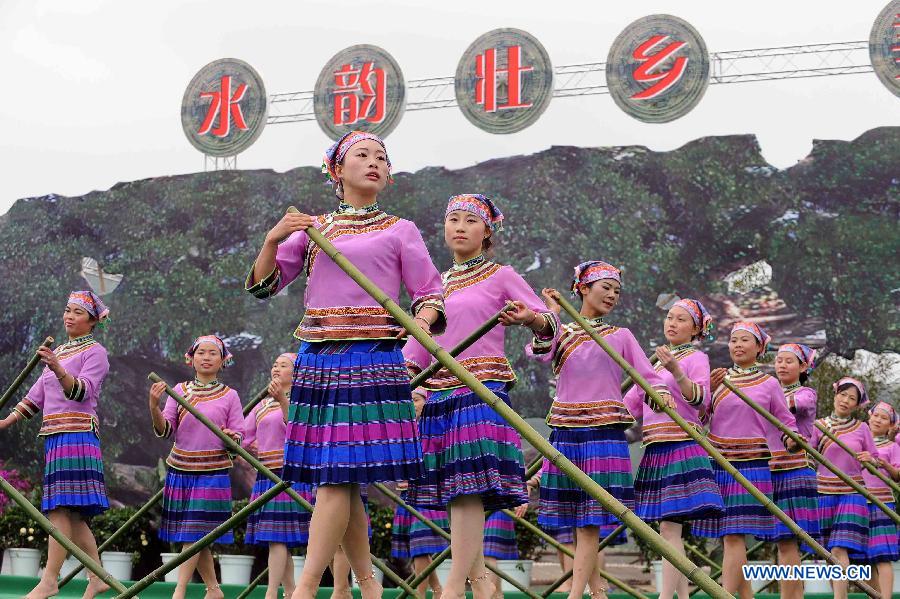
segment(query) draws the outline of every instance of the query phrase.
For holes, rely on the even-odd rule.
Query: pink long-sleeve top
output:
[[[282,409],[278,402],[272,397],[267,397],[253,408],[244,421],[244,431],[243,444],[247,449],[255,442],[257,446],[256,451],[259,460],[270,469],[283,468],[283,463],[286,423]]]
[[[528,284],[512,267],[485,261],[467,268],[448,270],[443,276],[445,283],[443,292],[448,323],[446,332],[435,338],[437,343],[448,350],[453,348],[504,307],[508,300],[519,300],[550,323],[552,333],[546,339],[552,338],[559,326],[558,318],[543,303]],[[498,324],[455,358],[481,381],[497,381],[513,383],[516,377],[505,355],[504,343],[505,327]],[[434,362],[434,358],[416,339],[410,339],[405,346],[403,352],[408,367],[413,374],[419,373]],[[462,383],[446,369],[442,368],[422,386],[431,391],[461,387]]]
[[[872,457],[877,457],[883,461],[890,464],[895,468],[900,468],[900,447],[893,441],[886,437],[875,437],[874,440],[877,451],[877,456],[874,452]],[[870,473],[867,469],[863,469],[862,473],[865,487],[877,498],[886,503],[895,501],[892,489],[878,477]],[[885,469],[881,469],[880,472],[887,477],[891,478]]]
[[[815,420],[831,432],[854,452],[867,451],[874,456],[877,452],[874,438],[867,424],[854,418],[847,420],[830,417]],[[855,455],[851,455],[821,432],[818,428],[814,428],[810,444],[839,469],[861,485],[864,485],[863,468]],[[817,473],[818,492],[822,494],[851,494],[856,492],[851,487],[842,481],[823,465],[819,464]]]
[[[94,339],[92,333],[69,341],[55,348],[54,352],[65,369],[75,380],[72,390],[67,394],[53,372],[46,366],[40,376],[21,401],[13,409],[23,419],[29,419],[43,410],[42,425],[38,436],[44,436],[65,432],[85,432],[98,430],[99,422],[96,410],[102,384],[109,372],[109,363],[106,349]]]
[[[816,413],[816,391],[810,388],[801,386],[799,382],[782,388],[788,409],[795,417],[797,429],[800,435],[809,440],[812,434]],[[781,471],[809,467],[815,467],[805,452],[789,453],[786,448],[781,432],[775,427],[767,422],[767,440],[772,456],[769,462],[770,471]]]
[[[554,374],[558,376],[557,392],[547,417],[547,423],[554,427],[591,427],[621,424],[630,425],[635,421],[624,404],[621,389],[624,371],[576,322],[562,326],[552,340],[542,341],[536,338],[526,348],[526,354],[537,361],[551,362]],[[665,382],[651,364],[630,330],[605,324],[598,318],[589,321],[594,328],[651,386],[665,397],[669,394]]]
[[[162,412],[165,422],[164,431],[153,430],[158,437],[169,438],[174,435],[174,445],[166,461],[169,466],[181,470],[191,471],[214,470],[232,467],[232,459],[222,440],[169,396]],[[230,429],[242,436],[244,420],[239,396],[235,390],[217,381],[205,384],[194,381],[178,383],[174,389],[192,405],[221,429]]]
[[[710,443],[730,461],[742,461],[771,458],[772,453],[768,444],[769,423],[723,384],[713,392],[708,438]],[[756,368],[744,369],[734,366],[727,371],[727,379],[743,393],[793,431],[798,432],[794,416],[788,409],[781,386],[777,379],[761,372]],[[780,438],[783,447],[785,440]]]
[[[308,278],[304,298],[305,313],[294,333],[295,338],[307,341],[381,339],[394,338],[403,329],[396,320],[311,241],[304,230],[292,234],[278,246],[275,269],[268,275],[254,284],[252,268],[245,289],[259,299],[264,299],[276,295],[299,276],[305,267]],[[440,275],[432,262],[419,230],[412,222],[375,209],[363,214],[332,213],[316,217],[315,227],[351,262],[393,300],[398,301],[401,283],[412,299],[413,314],[428,306],[438,310],[440,318],[432,327],[432,333],[441,333],[445,325]]]
[[[673,355],[678,361],[684,376],[693,383],[693,396],[690,401],[685,399],[673,374],[666,369],[659,362],[654,365],[655,370],[665,383],[669,392],[675,400],[677,413],[698,430],[702,429],[697,411],[701,405],[708,406],[710,401],[710,366],[708,356],[689,343],[669,348]],[[635,384],[626,394],[624,400],[627,409],[634,416],[642,415],[642,440],[644,446],[657,442],[682,441],[691,439],[687,433],[664,412],[654,411],[648,403],[645,392]]]

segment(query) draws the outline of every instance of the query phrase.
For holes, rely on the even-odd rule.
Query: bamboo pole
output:
[[[790,518],[770,499],[741,474],[696,428],[692,426],[676,411],[666,405],[658,394],[647,382],[603,337],[598,334],[591,325],[572,305],[557,292],[555,299],[560,305],[582,328],[644,391],[655,405],[664,412],[694,440],[704,448],[710,456],[771,513],[788,527],[792,532],[831,564],[840,565],[835,557]],[[866,593],[873,597],[880,596],[871,586]],[[667,560],[668,556],[662,555]],[[753,402],[745,397],[747,401]]]
[[[33,520],[64,548],[102,581],[120,593],[125,592],[126,588],[78,546],[59,531],[47,517],[43,515],[40,511],[4,478],[0,475],[0,489],[15,503],[26,512],[29,518]]]
[[[98,553],[101,553],[125,533],[131,526],[157,503],[163,497],[163,490],[160,489],[134,514],[118,529],[106,540],[98,547]],[[81,563],[62,579],[58,582],[58,588],[61,589],[73,579],[85,567]]]
[[[732,596],[714,582],[709,576],[666,542],[651,527],[578,468],[560,452],[554,448],[516,413],[454,359],[417,325],[414,319],[403,311],[399,306],[346,258],[315,227],[308,227],[305,231],[312,241],[318,245],[326,255],[394,317],[410,334],[462,383],[489,405],[541,453],[553,462],[559,469],[600,503],[608,511],[626,525],[636,534],[712,597],[724,598]],[[288,211],[297,211],[293,206]]]
[[[373,486],[395,503],[404,508],[415,518],[419,520],[446,541],[450,542],[450,534],[442,528],[437,525],[387,487],[382,483],[374,483]],[[533,599],[541,599],[540,596],[535,594],[520,584],[505,573],[494,567],[486,563],[486,568],[524,593]],[[407,594],[406,591],[402,591],[397,599],[405,599]]]
[[[748,560],[767,543],[764,541],[759,541],[747,550],[747,556]],[[722,568],[720,564],[711,570],[711,577],[716,580],[720,579],[722,572]],[[692,596],[698,593],[702,589],[695,588],[689,592],[689,596]]]
[[[451,356],[456,357],[468,348],[498,324],[500,315],[514,308],[508,304],[504,308],[481,325],[467,337],[461,341],[449,351]],[[410,385],[413,390],[420,386],[435,374],[441,367],[441,363],[437,361],[412,378]]]
[[[188,402],[170,386],[166,383],[165,392],[215,434],[230,452],[240,456],[259,472],[276,484],[283,482],[280,478],[253,456],[239,444],[222,432],[220,428],[213,423],[195,407]],[[402,588],[406,583],[382,561],[375,556],[371,556],[373,565],[382,571],[387,578]],[[283,491],[303,508],[309,512],[313,512],[313,506],[297,493],[292,487],[289,486]],[[165,382],[156,373],[152,372],[147,376],[151,382]]]
[[[245,417],[249,414],[256,405],[268,396],[268,385],[261,390],[242,408],[242,412]]]
[[[17,376],[12,383],[4,392],[0,399],[0,410],[1,412],[11,398],[31,372],[37,365],[40,360],[40,355],[36,352],[31,357],[22,371]],[[54,341],[53,337],[49,336],[42,342],[40,347],[50,347]]]
[[[256,588],[262,581],[268,573],[269,569],[267,565],[260,573],[257,577],[253,579],[247,587],[237,595],[236,599],[246,599]],[[290,599],[288,596],[283,599]]]
[[[627,528],[624,524],[621,524],[604,538],[600,542],[598,546],[598,553],[604,549],[610,544]],[[555,581],[546,589],[542,593],[542,597],[546,598],[560,586],[572,577],[573,573],[573,570],[568,570]]]
[[[883,474],[880,470],[870,463],[859,460],[855,452],[828,429],[818,422],[814,422],[815,426],[825,435],[841,448],[862,464],[862,466],[890,487],[895,493],[900,494],[900,487],[888,477]]]
[[[818,451],[809,444],[803,437],[791,430],[770,413],[759,405],[736,387],[726,378],[723,383],[728,389],[779,430],[804,449],[809,454],[857,492],[876,505],[896,523],[900,525],[900,516],[879,499],[828,460]],[[811,547],[815,549],[815,545],[810,544],[805,538],[803,540]]]
[[[289,488],[289,483],[281,481],[262,494],[256,499],[240,510],[199,540],[193,543],[186,549],[180,553],[172,560],[159,567],[128,589],[116,596],[119,599],[127,599],[146,589],[155,582],[162,580],[165,574],[178,567],[183,563],[216,541],[219,537],[245,520],[252,513],[263,507],[263,505],[280,493]]]
[[[628,392],[635,383],[634,378],[633,380],[629,375],[621,385],[621,392],[624,396]],[[654,353],[650,355],[648,359],[653,366],[658,362],[658,359],[654,351]]]

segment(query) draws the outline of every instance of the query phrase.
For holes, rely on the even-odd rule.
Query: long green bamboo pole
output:
[[[621,392],[623,395],[627,393],[635,383],[634,379],[629,376],[623,382],[621,386]],[[651,364],[654,365],[659,361],[655,353],[652,353],[648,358]]]
[[[399,506],[405,508],[413,517],[418,519],[435,533],[448,542],[450,541],[450,534],[442,528],[426,517],[423,514],[381,483],[374,483],[373,486]],[[486,568],[533,599],[540,599],[540,596],[535,594],[503,572],[489,564],[485,564]],[[397,599],[404,599],[407,595],[406,591],[402,591]]]
[[[241,446],[228,436],[195,407],[188,402],[170,386],[166,383],[165,392],[186,410],[213,432],[223,443],[230,452],[240,456],[259,472],[260,472],[275,484],[279,484],[283,481],[268,468]],[[387,578],[402,588],[406,589],[406,583],[381,560],[375,556],[371,556],[373,565],[383,572]],[[313,506],[298,494],[292,487],[289,486],[283,491],[303,508],[308,511],[313,512]],[[152,372],[147,376],[151,382],[164,382],[156,373]],[[407,589],[413,594],[413,589]]]
[[[503,509],[502,512],[516,521],[548,544],[570,557],[574,558],[574,552],[570,549],[560,543],[547,533],[528,521],[519,517],[511,510]],[[623,581],[613,576],[608,572],[603,569],[598,567],[598,573],[605,579],[612,584],[633,597],[637,599],[647,599],[647,597]]]
[[[697,547],[690,543],[684,542],[685,549],[695,555],[703,562],[708,565],[712,569],[720,568],[720,564],[711,559],[709,556],[704,553]]]
[[[246,599],[256,588],[264,579],[268,573],[269,569],[267,565],[260,573],[257,577],[253,579],[247,587],[239,593],[236,599]],[[290,599],[288,596],[283,599]]]
[[[242,412],[244,416],[248,415],[256,405],[268,396],[268,385],[262,389],[242,408]]]
[[[572,577],[574,571],[570,569],[567,571],[542,592],[542,597],[546,598],[568,580]],[[598,552],[603,550],[610,544],[627,528],[624,524],[620,524],[620,525],[599,542],[598,548]]]
[[[862,464],[863,467],[886,484],[896,493],[900,494],[900,487],[871,463],[858,460],[856,453],[827,428],[823,426],[818,422],[814,422],[815,426],[838,446]]]
[[[658,394],[636,370],[615,350],[567,300],[557,293],[554,298],[560,305],[582,328],[644,391],[655,405],[664,412],[694,440],[704,448],[710,456],[771,513],[788,527],[792,532],[831,564],[839,565],[837,559],[789,517],[770,499],[741,474],[696,428],[692,426],[676,411],[666,405]],[[877,592],[870,588],[872,597],[878,596]],[[668,556],[662,555],[667,560]]]
[[[268,490],[199,540],[193,543],[186,549],[180,553],[172,560],[165,563],[129,588],[117,595],[117,599],[127,599],[146,589],[155,582],[162,580],[166,573],[170,572],[214,542],[222,535],[242,522],[275,496],[289,488],[289,483],[281,481]]]
[[[728,389],[779,430],[799,445],[809,454],[857,492],[876,505],[896,523],[900,525],[900,516],[879,499],[828,460],[818,451],[809,444],[803,437],[791,430],[774,416],[751,399],[726,378],[723,383]],[[809,544],[804,537],[804,541],[815,550],[815,545]]]
[[[500,315],[514,308],[508,305],[481,325],[474,331],[449,351],[451,356],[456,357],[464,351],[498,324]],[[410,385],[412,389],[415,389],[434,375],[441,367],[440,361],[431,365],[412,378]]]
[[[12,383],[4,392],[0,399],[0,410],[1,412],[11,398],[31,372],[37,365],[40,360],[40,355],[36,352],[31,357],[22,371],[17,376]],[[42,343],[40,347],[50,347],[54,341],[54,337],[48,336]]]
[[[489,405],[530,443],[614,516],[624,523],[636,534],[712,597],[717,598],[732,597],[685,556],[674,549],[647,524],[583,472],[524,421],[516,412],[502,401],[442,348],[407,314],[386,294],[347,259],[315,227],[308,227],[305,231],[312,241],[318,245],[326,255],[394,317],[404,329],[408,332],[446,368],[481,399]],[[289,210],[297,211],[293,206]]]
[[[748,561],[758,551],[763,548],[766,543],[765,541],[759,541],[747,550],[747,555]],[[711,577],[717,581],[722,576],[722,565],[718,565],[711,570]],[[698,593],[702,589],[695,588],[689,592],[689,596],[692,596]]]
[[[33,520],[64,548],[102,581],[118,592],[125,592],[126,588],[86,553],[57,529],[47,517],[43,514],[4,478],[0,475],[0,489],[9,496],[12,501],[25,511],[29,518]]]
[[[98,553],[102,553],[125,533],[128,529],[148,511],[153,508],[156,503],[160,501],[163,495],[163,491],[161,488],[118,529],[98,547]],[[80,563],[58,583],[58,588],[61,589],[73,579],[85,566]]]
[[[450,546],[448,547],[433,557],[431,564],[430,562],[420,573],[412,575],[405,580],[410,587],[415,588],[425,581],[438,566],[450,556],[451,552]]]

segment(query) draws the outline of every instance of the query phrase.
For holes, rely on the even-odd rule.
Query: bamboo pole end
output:
[[[160,382],[162,382],[162,379],[154,372],[152,372],[148,374],[147,379],[155,383]]]
[[[51,336],[47,336],[42,344],[43,346],[48,347],[54,343],[55,342],[55,338]]]

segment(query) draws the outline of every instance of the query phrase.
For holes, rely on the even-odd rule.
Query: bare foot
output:
[[[330,599],[352,599],[352,590],[349,588],[334,588]]]
[[[97,595],[104,593],[110,589],[109,585],[93,575],[88,575],[89,582],[81,599],[92,599]]]
[[[295,586],[284,586],[283,584],[284,592],[284,596],[283,594],[284,599],[288,599],[292,596],[295,589]]]
[[[433,586],[432,591],[432,599],[441,599],[443,592],[443,588],[439,586],[435,588]]]
[[[177,585],[173,591],[172,599],[185,599],[186,593],[186,587],[181,587]]]
[[[475,579],[469,581],[473,593],[473,597],[477,599],[480,598],[493,598],[497,590],[492,582],[486,574]]]
[[[203,599],[224,599],[224,594],[221,589],[219,583],[214,585],[206,588],[206,593]]]
[[[46,581],[42,578],[37,585],[26,595],[25,599],[45,599],[57,595],[59,592],[57,581]]]
[[[383,594],[383,587],[373,575],[372,577],[359,581],[358,584],[362,599],[381,599]]]

